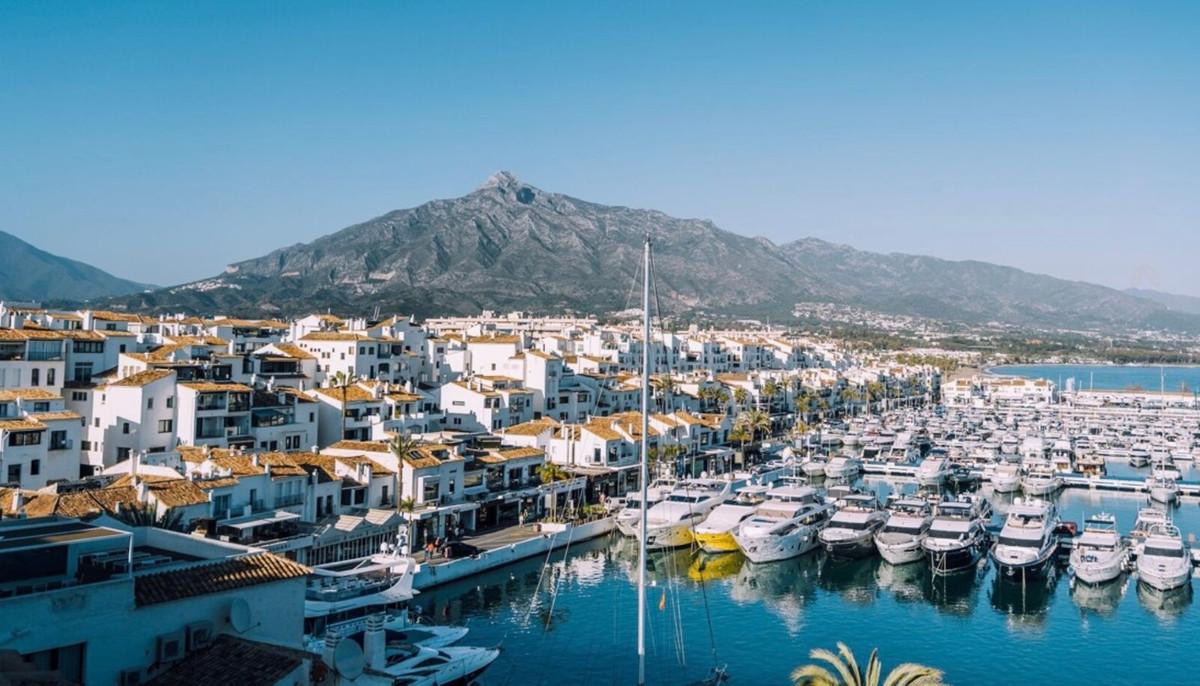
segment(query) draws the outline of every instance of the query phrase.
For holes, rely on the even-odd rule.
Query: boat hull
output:
[[[732,552],[738,550],[738,546],[733,535],[729,530],[724,532],[714,532],[706,533],[694,532],[693,537],[695,541],[703,551],[711,553]]]
[[[770,536],[766,537],[739,538],[738,543],[739,548],[747,559],[755,563],[764,563],[789,559],[803,555],[817,548],[820,544],[817,532],[810,530],[805,531],[795,531],[783,537]]]
[[[1150,569],[1147,565],[1139,564],[1137,570],[1140,583],[1144,584],[1157,591],[1168,591],[1180,588],[1190,583],[1192,571],[1190,565],[1173,570]]]
[[[820,543],[828,554],[837,558],[854,559],[866,557],[874,554],[876,550],[872,534],[854,538],[842,538],[832,539],[822,537]]]
[[[913,538],[906,541],[889,543],[882,540],[877,536],[875,540],[876,547],[882,559],[894,565],[906,564],[921,561],[925,555],[920,538]]]
[[[1084,559],[1085,556],[1080,549],[1072,550],[1070,561],[1072,571],[1076,579],[1081,582],[1094,585],[1102,584],[1116,579],[1124,572],[1126,557],[1125,553],[1105,555],[1097,557],[1094,553],[1089,556],[1095,559]]]
[[[978,563],[981,557],[981,545],[970,545],[961,547],[938,549],[926,549],[925,554],[934,575],[943,575],[974,568]]]
[[[992,482],[992,490],[996,493],[1013,493],[1021,490],[1021,483],[1019,477],[1005,477],[993,477]]]
[[[1019,581],[1044,577],[1050,569],[1056,546],[1050,546],[1031,559],[1018,561],[998,556],[994,547],[990,554],[991,560],[996,566],[1000,578]]]
[[[694,539],[691,527],[688,523],[684,522],[663,526],[651,526],[646,540],[647,549],[670,549],[690,545]]]

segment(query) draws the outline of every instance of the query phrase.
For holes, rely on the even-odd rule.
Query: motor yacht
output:
[[[695,541],[703,551],[711,553],[729,552],[736,551],[738,547],[733,536],[733,530],[743,521],[755,513],[756,508],[765,498],[771,487],[757,484],[742,487],[732,499],[726,501],[714,508],[702,522],[695,527],[693,534]]]
[[[933,518],[921,544],[934,574],[942,575],[973,567],[978,563],[989,543],[987,524],[991,516],[982,505],[981,499],[964,497],[959,499],[943,501],[937,504]]]
[[[816,490],[809,487],[784,486],[769,490],[766,500],[757,507],[753,515],[740,523],[733,534],[737,546],[749,561],[757,563],[781,560],[803,555],[819,546],[819,533],[828,523],[834,511],[833,506],[824,502],[818,495]]]
[[[874,543],[882,558],[892,564],[904,564],[921,560],[925,556],[921,544],[932,521],[931,507],[928,501],[915,498],[899,498],[891,501],[888,506],[888,517],[884,525],[874,536]]]
[[[1167,591],[1189,585],[1193,567],[1191,551],[1185,544],[1178,528],[1171,523],[1159,524],[1151,529],[1137,550],[1137,569],[1139,582],[1145,584],[1158,591]]]
[[[952,467],[946,458],[930,456],[923,460],[918,467],[916,474],[916,478],[919,485],[925,487],[940,486],[950,474]]]
[[[1166,512],[1155,507],[1146,507],[1139,510],[1133,527],[1130,533],[1130,537],[1135,543],[1141,543],[1153,531],[1161,525],[1169,524],[1170,522]]]
[[[836,557],[862,557],[872,554],[875,549],[873,538],[875,533],[884,525],[888,518],[888,513],[879,508],[877,499],[872,494],[852,493],[841,498],[844,504],[832,517],[829,523],[820,533],[820,541],[828,553]]]
[[[733,486],[732,482],[709,479],[693,479],[680,482],[664,499],[647,510],[646,547],[657,549],[671,548],[689,545],[693,540],[693,527],[704,520],[710,512],[727,499]],[[639,521],[634,524],[635,535],[640,526]]]
[[[827,464],[827,460],[823,455],[810,455],[801,465],[800,469],[803,474],[809,477],[824,477]]]
[[[827,478],[840,479],[851,478],[856,476],[862,471],[862,459],[851,455],[840,455],[830,459],[825,466],[824,474]]]
[[[993,492],[998,493],[1013,493],[1021,490],[1021,471],[1019,465],[1011,462],[1002,462],[994,466],[991,475],[991,483]]]
[[[1040,461],[1028,464],[1026,472],[1021,480],[1022,491],[1028,496],[1044,496],[1053,494],[1063,488],[1064,482],[1061,476],[1057,474],[1049,463]]]
[[[394,684],[402,686],[465,686],[474,682],[500,655],[499,649],[468,647],[431,648],[402,643],[388,643],[386,647],[386,656],[383,666],[378,670],[392,679]]]
[[[1115,517],[1107,513],[1100,513],[1085,519],[1083,533],[1074,540],[1070,558],[1070,565],[1076,579],[1089,584],[1099,584],[1114,580],[1122,574],[1129,560],[1129,548],[1117,530]]]
[[[1059,521],[1056,509],[1052,503],[1036,500],[1014,503],[1009,509],[1004,526],[991,551],[991,559],[996,565],[1001,576],[1013,578],[1025,578],[1036,577],[1046,573],[1058,548],[1058,536],[1056,531]]]
[[[1174,503],[1179,497],[1179,487],[1176,480],[1156,470],[1155,474],[1146,478],[1145,485],[1151,499],[1159,503],[1168,504]]]
[[[643,505],[640,491],[630,491],[624,499],[624,505],[617,513],[615,520],[616,527],[624,536],[636,536],[635,525],[640,522]],[[647,488],[647,500],[644,506],[650,508],[661,502],[675,485],[676,481],[659,479],[650,484]]]

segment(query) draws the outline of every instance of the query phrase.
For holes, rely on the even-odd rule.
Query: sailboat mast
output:
[[[646,574],[647,562],[647,528],[648,480],[649,476],[648,463],[648,420],[650,396],[650,312],[649,308],[650,290],[650,268],[651,242],[649,234],[645,236],[643,263],[643,327],[641,423],[641,453],[640,476],[641,499],[639,541],[638,606],[638,686],[646,684],[645,673]]]

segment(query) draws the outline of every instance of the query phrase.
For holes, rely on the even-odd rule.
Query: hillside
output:
[[[476,313],[483,309],[597,313],[625,309],[638,271],[643,235],[654,237],[658,295],[665,310],[785,318],[798,301],[836,302],[888,312],[967,322],[998,321],[1017,325],[1083,327],[1165,326],[1196,329],[1200,319],[1113,289],[1045,276],[981,262],[867,252],[810,238],[782,245],[725,231],[706,220],[673,218],[657,211],[602,205],[538,189],[500,171],[473,193],[391,212],[307,243],[282,248],[262,257],[232,264],[219,276],[121,300],[125,306],[155,310],[285,315],[330,308],[338,311],[368,313],[378,304],[382,311],[427,315]]]
[[[82,262],[48,253],[8,233],[0,231],[0,299],[15,300],[55,301],[59,300],[78,301],[134,293],[153,287],[120,278]]]

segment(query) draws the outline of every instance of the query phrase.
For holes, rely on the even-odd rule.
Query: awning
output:
[[[260,513],[234,518],[220,522],[218,526],[226,526],[242,530],[289,521],[300,519],[301,515],[294,513],[280,510],[276,510],[268,513]]]

